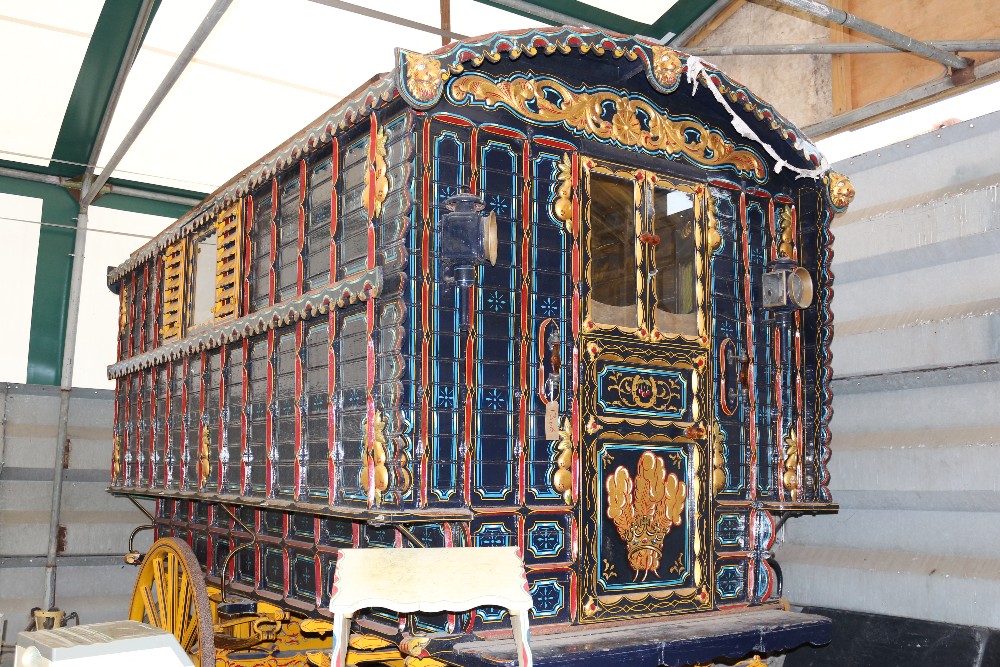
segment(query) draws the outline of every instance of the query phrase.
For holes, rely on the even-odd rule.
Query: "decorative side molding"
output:
[[[112,379],[202,350],[208,350],[273,329],[281,325],[304,319],[377,296],[383,288],[383,277],[381,268],[377,267],[315,291],[237,319],[200,331],[194,335],[115,364],[108,367],[108,378]]]

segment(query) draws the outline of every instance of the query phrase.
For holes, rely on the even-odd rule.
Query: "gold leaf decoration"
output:
[[[778,252],[781,257],[790,258],[794,252],[793,237],[793,208],[789,205],[779,207],[776,211],[777,215],[776,225],[778,229]]]
[[[572,160],[569,153],[565,153],[556,166],[555,197],[552,204],[552,213],[554,218],[563,223],[567,231],[573,232],[573,194],[572,190],[573,180]]]
[[[199,451],[199,478],[198,483],[199,487],[204,487],[209,477],[211,460],[210,459],[210,450],[211,438],[209,428],[203,428]]]
[[[441,64],[437,59],[416,53],[406,53],[406,86],[409,93],[416,99],[422,102],[431,102],[437,95],[442,84],[442,69]]]
[[[572,465],[575,451],[569,420],[564,418],[560,428],[556,447],[555,468],[552,474],[552,487],[560,494],[567,505],[573,505],[575,501],[572,482]]]
[[[369,498],[374,498],[374,505],[380,506],[382,502],[382,497],[389,484],[389,474],[386,466],[387,458],[387,448],[386,425],[380,412],[376,410],[374,421],[374,439],[369,442],[367,423],[363,425],[366,466],[361,471],[361,485]]]
[[[799,460],[797,436],[793,428],[784,439],[785,448],[784,452],[782,481],[792,500],[795,501],[798,497],[798,464]]]
[[[827,187],[827,194],[830,202],[838,214],[845,211],[855,197],[855,190],[848,177],[836,172],[830,171],[823,177]]]
[[[380,127],[376,134],[373,160],[368,171],[362,196],[362,200],[368,209],[368,202],[372,202],[369,212],[369,219],[380,216],[389,190],[386,159],[387,153],[387,139],[384,127]]]
[[[673,473],[667,475],[665,460],[647,450],[639,457],[634,482],[625,466],[618,466],[612,475],[608,476],[605,484],[608,494],[607,517],[613,521],[621,538],[626,542],[629,564],[636,571],[635,580],[642,571],[644,582],[651,571],[658,576],[664,539],[673,527],[681,525],[687,496],[686,485]]]
[[[672,89],[676,86],[683,71],[683,65],[677,52],[672,49],[662,46],[654,45],[650,47],[653,55],[653,60],[652,65],[654,77],[659,84],[665,88]]]
[[[469,72],[453,80],[449,91],[458,104],[474,102],[491,109],[503,106],[529,120],[552,124],[560,123],[572,131],[591,137],[670,156],[682,155],[696,164],[713,167],[729,166],[762,182],[766,176],[766,168],[761,158],[748,149],[739,147],[719,133],[690,118],[672,118],[644,99],[631,97],[604,89],[575,90],[553,77],[528,78],[517,74],[495,81],[481,73]],[[607,119],[612,108],[615,113]]]
[[[119,435],[114,435],[113,440],[112,474],[112,484],[118,484],[119,477],[121,470],[121,439]]]

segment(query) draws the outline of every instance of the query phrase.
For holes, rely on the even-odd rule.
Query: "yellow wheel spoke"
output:
[[[138,574],[129,614],[131,620],[142,621],[172,633],[198,667],[214,667],[215,652],[211,609],[200,564],[186,542],[174,538],[164,538],[157,541],[146,555]]]
[[[154,590],[156,594],[157,614],[159,621],[156,626],[162,629],[166,629],[167,617],[164,600],[166,587],[165,576],[163,570],[163,562],[158,559],[153,562],[153,568]]]
[[[177,606],[175,608],[175,619],[173,632],[174,636],[180,640],[189,625],[195,625],[191,622],[189,596],[191,586],[187,579],[182,577],[179,582],[180,593]]]
[[[151,593],[149,587],[143,587],[141,591],[149,624],[157,628],[161,627],[159,617],[156,611],[155,606],[151,597]]]

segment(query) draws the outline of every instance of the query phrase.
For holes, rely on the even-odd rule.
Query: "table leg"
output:
[[[340,614],[335,614],[334,618],[333,633],[333,640],[331,656],[333,667],[345,667],[349,642],[349,638],[352,616]]]
[[[533,667],[533,660],[529,643],[529,624],[526,612],[516,612],[509,609],[512,625],[513,635],[518,656],[519,667]]]

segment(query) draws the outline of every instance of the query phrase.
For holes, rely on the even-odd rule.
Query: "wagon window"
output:
[[[339,239],[338,244],[338,276],[342,277],[364,269],[367,256],[368,232],[368,214],[366,210],[363,195],[369,143],[369,138],[365,137],[346,148],[343,155],[342,163],[343,167],[338,214]]]
[[[250,312],[269,306],[270,292],[271,246],[272,200],[270,194],[255,200],[255,204],[250,232],[250,246],[251,262],[248,277],[250,297]],[[270,189],[269,184],[264,187]]]
[[[332,160],[328,159],[312,168],[309,178],[309,204],[305,222],[305,243],[303,279],[303,291],[309,291],[330,282],[330,248],[331,244],[330,229],[332,207],[331,194]]]
[[[210,232],[201,236],[196,242],[192,260],[194,272],[194,284],[192,290],[193,295],[190,326],[196,326],[212,321],[215,302],[217,255],[217,231],[213,228]]]
[[[275,303],[297,295],[297,280],[299,249],[300,181],[297,165],[283,181],[280,191],[280,204],[278,213],[276,247],[276,286]]]
[[[655,250],[656,328],[666,332],[697,335],[695,284],[696,286],[694,227],[694,194],[657,186],[654,193],[654,233],[660,238]]]
[[[634,186],[633,182],[593,172],[590,177],[590,196],[589,219],[591,232],[590,239],[590,282],[592,290],[590,302],[590,316],[595,322],[626,327],[637,327],[637,304]]]

